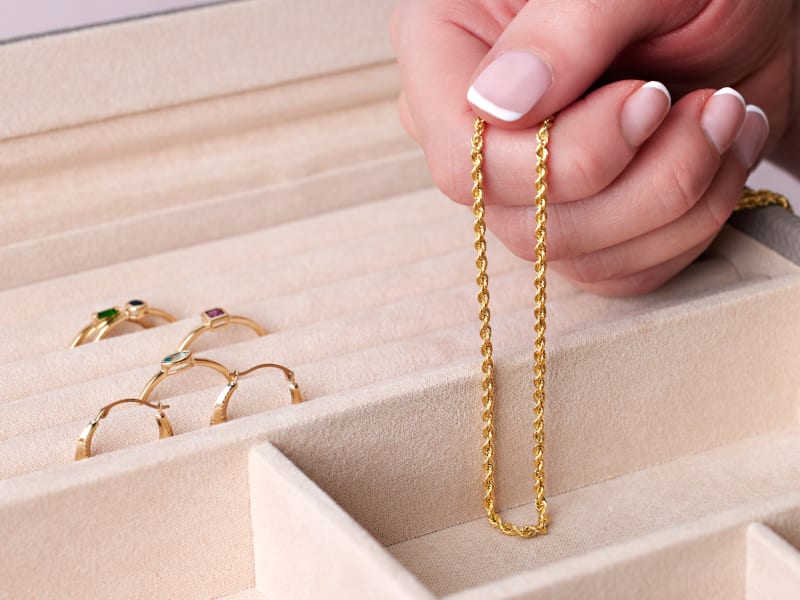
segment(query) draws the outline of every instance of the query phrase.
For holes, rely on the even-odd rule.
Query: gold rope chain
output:
[[[742,193],[739,201],[735,209],[737,211],[747,210],[775,205],[780,206],[792,213],[793,211],[788,199],[784,196],[769,190],[755,190],[745,187]]]
[[[535,196],[536,216],[535,239],[535,303],[534,381],[534,426],[533,443],[534,465],[534,491],[538,522],[533,525],[517,526],[503,521],[495,507],[494,418],[495,388],[491,338],[489,280],[487,268],[483,190],[483,134],[486,123],[478,117],[475,121],[471,156],[472,164],[474,228],[475,240],[478,292],[480,327],[483,378],[482,382],[483,426],[484,506],[489,522],[506,535],[528,537],[546,534],[548,521],[545,494],[544,449],[544,418],[546,358],[545,351],[546,293],[546,185],[549,132],[553,119],[548,119],[542,123],[537,134]]]
[[[503,521],[495,508],[495,471],[494,452],[495,430],[494,420],[495,390],[493,352],[491,337],[489,279],[487,271],[485,211],[482,170],[485,122],[479,117],[475,119],[471,153],[472,167],[474,224],[478,293],[480,328],[482,363],[482,395],[484,491],[484,506],[489,522],[506,535],[526,538],[546,534],[549,520],[545,495],[544,445],[545,441],[544,422],[546,361],[545,342],[546,316],[546,274],[547,168],[549,132],[553,122],[552,116],[542,123],[537,133],[535,195],[534,201],[536,209],[534,303],[535,331],[533,375],[534,381],[533,403],[534,413],[533,449],[534,465],[534,488],[535,504],[538,520],[536,524],[519,526]],[[777,205],[792,210],[786,197],[770,191],[745,189],[735,210],[742,210]]]

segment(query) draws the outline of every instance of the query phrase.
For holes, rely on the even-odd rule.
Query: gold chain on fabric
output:
[[[746,210],[776,205],[784,208],[790,212],[793,212],[792,208],[786,197],[777,193],[767,190],[755,190],[748,188],[744,188],[740,199],[736,207],[736,211]]]
[[[553,119],[548,119],[541,124],[537,137],[535,195],[536,217],[535,240],[535,302],[534,383],[534,431],[533,438],[535,503],[538,519],[537,524],[518,526],[503,521],[495,509],[494,414],[494,367],[492,352],[489,300],[489,281],[487,266],[483,193],[483,135],[485,124],[480,117],[475,120],[471,155],[472,165],[474,225],[478,292],[480,327],[483,378],[482,382],[483,426],[484,506],[489,522],[506,535],[528,537],[546,534],[548,521],[545,494],[544,449],[544,417],[546,356],[545,352],[546,292],[546,185],[549,132]]]

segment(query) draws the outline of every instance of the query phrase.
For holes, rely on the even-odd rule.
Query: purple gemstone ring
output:
[[[234,324],[247,326],[251,329],[259,336],[266,335],[267,331],[261,326],[253,320],[243,316],[231,315],[221,308],[216,307],[207,310],[201,313],[201,324],[185,336],[178,347],[178,351],[187,350],[204,332]]]

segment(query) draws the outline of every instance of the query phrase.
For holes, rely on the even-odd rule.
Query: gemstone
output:
[[[161,361],[163,365],[173,365],[184,361],[190,356],[191,352],[187,350],[177,352],[165,357]]]
[[[144,301],[137,299],[133,299],[128,302],[128,306],[133,307],[140,307],[145,305]]]
[[[111,319],[115,317],[119,314],[119,310],[115,307],[112,307],[98,312],[96,316],[98,320],[106,320]]]
[[[226,314],[224,310],[220,308],[215,308],[204,311],[204,313],[207,318],[212,319],[223,316]]]

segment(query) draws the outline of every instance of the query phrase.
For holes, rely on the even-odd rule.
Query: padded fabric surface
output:
[[[123,35],[112,40],[98,31],[33,42],[0,51],[0,69],[11,74],[15,111],[0,127],[0,548],[0,598],[233,597],[377,597],[548,598],[589,598],[599,589],[622,599],[654,590],[687,598],[758,598],[787,591],[796,579],[795,545],[800,544],[797,456],[800,269],[794,263],[794,223],[773,221],[766,210],[741,232],[727,228],[706,255],[658,292],[638,298],[604,299],[582,293],[555,274],[548,279],[548,486],[554,519],[551,537],[529,542],[500,538],[481,518],[479,367],[472,215],[432,189],[423,158],[395,119],[396,70],[390,66],[381,21],[390,6],[383,1],[364,11],[336,2],[337,17],[365,33],[323,59],[290,28],[275,33],[298,48],[299,67],[273,51],[250,55],[240,70],[224,65],[225,79],[176,77],[201,59],[184,53],[150,75],[170,83],[154,95],[138,83],[43,112],[52,103],[52,82],[34,74],[50,57],[100,59],[105,70],[129,63],[128,40],[175,31],[169,17],[119,26]],[[498,502],[514,516],[530,514],[530,383],[532,269],[490,237],[489,257],[498,384]],[[266,371],[243,377],[225,425],[208,426],[212,405],[224,382],[218,374],[198,368],[165,381],[153,397],[167,402],[176,436],[156,442],[152,411],[122,406],[103,421],[96,437],[96,458],[73,463],[77,435],[103,404],[137,393],[206,309],[216,306],[255,319],[270,332],[262,338],[235,326],[202,336],[196,352],[240,370],[261,362],[281,362],[294,369],[307,402],[292,407],[282,378]],[[177,322],[148,329],[121,328],[117,336],[75,349],[65,347],[93,312],[138,297],[175,314]],[[278,2],[227,4],[217,16],[285,14],[307,33],[302,15]],[[185,21],[225,47],[239,39],[219,36],[223,22],[199,11]],[[259,69],[261,90],[249,88],[252,69]],[[66,81],[62,98],[86,91]],[[356,40],[366,39],[372,49],[366,60]],[[315,20],[316,31],[327,32],[334,22]],[[308,576],[315,564],[329,579]]]
[[[333,209],[336,199],[312,216],[299,204],[283,221],[235,235],[74,272],[69,264],[57,265],[54,245],[31,257],[30,267],[56,264],[64,273],[1,291],[0,332],[6,342],[0,350],[0,458],[1,537],[17,549],[0,574],[17,596],[61,594],[67,588],[106,596],[226,595],[253,588],[258,570],[254,540],[273,553],[282,531],[253,537],[246,456],[253,445],[270,438],[359,524],[391,551],[368,578],[374,591],[390,565],[399,597],[414,597],[413,588],[439,595],[513,582],[515,574],[590,555],[607,541],[587,505],[599,505],[605,489],[620,488],[610,496],[631,494],[630,515],[618,514],[617,542],[630,542],[681,521],[669,512],[685,505],[662,506],[652,515],[633,499],[669,480],[654,465],[686,454],[692,471],[708,494],[681,512],[684,519],[697,519],[721,509],[772,498],[795,484],[790,455],[794,434],[779,439],[777,431],[797,421],[795,363],[771,360],[772,353],[786,354],[796,340],[791,319],[783,328],[776,318],[796,303],[798,267],[740,233],[727,229],[710,251],[669,286],[642,298],[603,299],[580,292],[554,274],[549,280],[548,329],[551,353],[548,462],[554,515],[564,523],[531,554],[516,551],[501,559],[506,543],[480,519],[476,389],[478,366],[471,214],[429,189]],[[530,491],[528,397],[531,326],[531,268],[491,238],[489,255],[500,390],[498,416],[499,502],[525,513]],[[197,352],[239,369],[264,361],[280,361],[294,369],[308,402],[292,407],[282,378],[266,373],[245,377],[230,407],[231,423],[209,428],[210,408],[224,381],[219,375],[198,369],[165,381],[154,397],[168,401],[176,438],[156,442],[151,411],[121,407],[104,420],[96,437],[97,457],[78,465],[71,462],[78,433],[103,403],[137,393],[160,361],[199,320],[199,311],[218,305],[260,321],[270,332],[261,339],[245,328],[232,327],[205,335],[197,343]],[[101,342],[69,350],[65,346],[92,311],[139,296],[179,317],[177,322],[144,330],[132,328]],[[721,451],[719,464],[691,454],[756,434],[760,450],[775,452],[765,485],[754,487],[756,467],[724,505],[715,494],[734,470],[746,468],[733,449]],[[73,554],[53,556],[46,576],[33,556],[60,527],[70,529]],[[716,382],[679,357],[689,339],[694,362],[714,351]],[[481,571],[470,548],[493,547],[498,561],[490,574]],[[674,408],[694,392],[693,426],[669,431],[685,417]],[[115,574],[112,587],[100,579],[87,588],[83,570],[102,566]],[[338,552],[319,544],[303,550],[310,560],[335,560]],[[135,570],[127,569],[131,538],[146,556]],[[738,358],[765,366],[745,380]],[[761,407],[746,419],[755,390],[761,390]],[[159,505],[159,520],[141,512],[142,503]],[[602,482],[644,468],[639,488],[637,476]],[[319,581],[308,597],[331,593]],[[597,536],[580,536],[580,517]],[[23,551],[22,530],[37,543]],[[668,386],[665,367],[682,375]],[[314,503],[301,503],[312,521]],[[294,597],[292,586],[282,588],[282,597]],[[297,561],[280,568],[291,576]],[[482,597],[504,597],[493,588]],[[571,581],[588,576],[583,566]],[[621,381],[613,374],[632,369]]]

